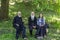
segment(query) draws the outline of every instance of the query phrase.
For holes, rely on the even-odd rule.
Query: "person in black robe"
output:
[[[28,22],[29,30],[31,37],[33,35],[32,32],[35,27],[36,29],[37,22],[37,18],[35,16],[34,12],[32,12],[30,17],[28,18]]]
[[[22,20],[21,13],[22,12],[18,12],[17,16],[14,17],[13,22],[13,26],[16,30],[16,40],[18,40],[20,33],[22,34],[22,38],[26,39],[26,27],[25,29],[24,24]]]

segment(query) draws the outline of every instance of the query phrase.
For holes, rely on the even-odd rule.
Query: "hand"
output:
[[[36,28],[36,26],[33,26],[33,28]]]
[[[43,26],[42,24],[41,26]]]
[[[43,25],[40,25],[40,27],[43,27]]]
[[[15,24],[18,26],[19,26],[19,24]]]
[[[46,32],[48,32],[48,29],[46,29]]]

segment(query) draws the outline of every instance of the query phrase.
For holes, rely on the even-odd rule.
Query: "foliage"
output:
[[[59,15],[60,11],[60,1],[58,0],[55,1],[57,2],[53,2],[52,0],[49,1],[45,0],[35,0],[27,2],[22,2],[24,1],[21,2],[17,0],[18,1],[14,0],[10,1],[12,0],[10,0],[9,5],[9,15],[10,19],[6,21],[0,21],[0,40],[15,40],[15,30],[12,25],[13,17],[16,15],[17,11],[21,11],[22,12],[23,22],[24,20],[24,25],[25,25],[27,29],[26,29],[28,37],[29,40],[38,40],[33,37],[35,36],[31,37],[30,37],[29,33],[28,29],[29,31],[28,27],[27,23],[28,25],[28,18],[30,15],[31,11],[35,11],[37,17],[38,17],[40,12],[42,12],[46,19],[46,20],[49,24],[49,33],[48,31],[47,36],[47,37],[43,39],[45,40],[49,40],[47,39],[54,40],[60,40],[60,13]],[[23,40],[21,37],[18,39]],[[35,34],[35,29],[34,32]],[[58,3],[58,1],[59,1],[59,2]]]

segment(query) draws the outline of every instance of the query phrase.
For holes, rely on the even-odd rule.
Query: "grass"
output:
[[[0,21],[0,40],[15,40],[15,30],[12,25],[12,20],[14,19],[11,19],[7,21]],[[43,39],[45,40],[49,40],[47,39],[52,40],[60,40],[60,22],[58,20],[57,22],[55,21],[50,22],[50,21],[49,22],[50,26],[49,24],[50,28],[49,26],[49,33],[48,31],[47,36],[47,37]],[[30,37],[28,29],[27,22],[27,18],[25,16],[26,19],[23,20],[25,20],[24,23],[27,29],[26,28],[28,39],[31,40],[38,40],[35,38],[33,37],[35,36],[31,37]],[[44,14],[47,19],[45,20],[50,20],[53,18],[46,17],[46,14]],[[19,39],[19,40],[23,40],[20,36]],[[35,31],[35,29],[33,32],[34,35]]]

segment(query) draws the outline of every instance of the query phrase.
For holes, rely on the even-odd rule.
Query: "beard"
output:
[[[18,15],[18,17],[21,17],[21,15]]]
[[[31,19],[34,20],[34,15],[31,15]]]

